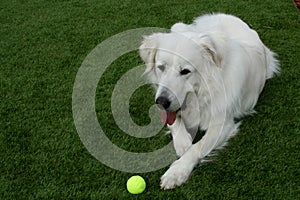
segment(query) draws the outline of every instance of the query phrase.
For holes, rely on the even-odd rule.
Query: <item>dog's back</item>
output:
[[[276,74],[280,72],[279,62],[276,58],[276,54],[263,44],[258,35],[256,31],[250,28],[245,22],[238,18],[232,15],[224,14],[218,14],[214,15],[205,15],[197,18],[191,26],[194,26],[194,30],[201,33],[210,32],[220,32],[227,35],[225,36],[241,43],[247,44],[248,46],[252,46],[255,44],[262,47],[263,54],[265,54],[265,58],[266,62],[265,66],[266,68],[266,79],[272,78]]]
[[[186,25],[182,23],[178,23],[174,25],[171,29],[172,31],[177,32],[193,31],[201,33],[212,33],[216,32],[219,33],[226,34],[226,37],[230,38],[237,41],[245,43],[251,46],[254,44],[260,44],[264,48],[263,50],[266,56],[266,79],[272,78],[274,74],[279,73],[280,70],[279,65],[279,61],[275,58],[276,54],[266,47],[261,41],[256,31],[252,29],[244,22],[240,19],[232,15],[222,14],[217,14],[211,15],[207,14],[199,17],[195,19],[193,23],[189,25]]]

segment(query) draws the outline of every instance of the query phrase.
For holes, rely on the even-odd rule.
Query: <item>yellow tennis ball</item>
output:
[[[145,189],[146,188],[146,184],[145,180],[140,176],[136,175],[128,179],[127,184],[127,190],[132,194],[138,194],[142,193]]]

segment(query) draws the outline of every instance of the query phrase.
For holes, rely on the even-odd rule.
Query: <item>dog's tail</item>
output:
[[[266,79],[268,79],[272,78],[275,74],[279,74],[280,72],[280,64],[278,60],[276,58],[277,55],[269,49],[266,46],[265,48],[266,56],[267,68]]]

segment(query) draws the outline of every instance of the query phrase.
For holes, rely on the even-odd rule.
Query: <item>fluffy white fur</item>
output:
[[[235,123],[234,119],[239,118],[252,112],[267,79],[272,77],[279,69],[279,63],[274,57],[274,53],[267,48],[261,41],[257,33],[248,27],[248,25],[238,18],[231,15],[221,14],[205,15],[198,18],[191,24],[178,23],[172,26],[170,33],[156,33],[145,37],[140,48],[140,55],[147,65],[145,73],[153,83],[156,89],[156,99],[162,96],[168,99],[171,104],[166,108],[167,112],[178,112],[174,124],[168,126],[172,135],[176,152],[180,158],[173,163],[168,170],[161,178],[161,188],[166,189],[171,189],[184,183],[190,175],[194,167],[214,150],[223,147],[229,139],[237,133],[240,123]],[[192,145],[193,138],[198,129],[206,130],[205,134],[200,141]]]

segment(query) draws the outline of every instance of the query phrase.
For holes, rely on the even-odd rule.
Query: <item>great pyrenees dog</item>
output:
[[[190,175],[193,169],[199,162],[203,161],[210,155],[212,151],[224,147],[228,140],[236,134],[240,123],[236,120],[246,115],[254,112],[253,108],[257,102],[259,95],[262,91],[266,80],[270,78],[279,71],[279,63],[272,51],[263,44],[256,32],[240,19],[234,16],[225,14],[213,14],[198,17],[192,24],[177,23],[172,26],[170,33],[155,33],[149,36],[145,36],[139,49],[140,55],[146,65],[145,73],[156,89],[155,102],[162,111],[162,119],[167,125],[172,135],[175,150],[179,158],[170,167],[161,178],[161,189],[171,189],[184,183]],[[197,143],[193,144],[193,139],[198,130],[206,131],[204,136]]]

